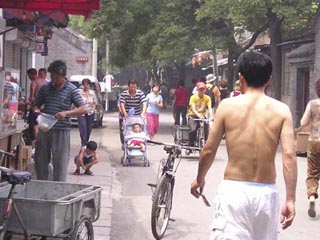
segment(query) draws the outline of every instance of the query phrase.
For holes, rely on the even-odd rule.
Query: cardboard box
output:
[[[307,152],[308,138],[310,133],[308,132],[299,132],[298,134],[297,132],[296,147],[296,152]]]
[[[31,159],[32,153],[32,146],[22,146],[21,153],[21,158],[24,159]]]

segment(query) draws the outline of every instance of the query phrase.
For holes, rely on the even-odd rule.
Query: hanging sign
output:
[[[36,42],[36,52],[39,53],[44,53],[45,51],[45,42]]]

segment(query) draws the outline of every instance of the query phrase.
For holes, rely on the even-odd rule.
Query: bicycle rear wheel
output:
[[[165,174],[161,178],[158,183],[155,191],[153,195],[152,211],[151,218],[151,224],[153,236],[157,239],[161,239],[164,235],[166,231],[169,221],[172,205],[173,182],[173,178]]]

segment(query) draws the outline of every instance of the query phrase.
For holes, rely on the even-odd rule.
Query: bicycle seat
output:
[[[18,171],[16,172],[11,172],[6,174],[6,180],[11,184],[22,184],[30,182],[32,175],[28,172]]]

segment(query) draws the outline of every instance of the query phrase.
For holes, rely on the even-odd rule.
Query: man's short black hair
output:
[[[37,70],[35,68],[31,68],[27,70],[27,74],[32,75],[37,75]]]
[[[256,51],[249,51],[241,54],[237,62],[237,69],[239,73],[243,76],[249,86],[257,88],[262,87],[268,82],[272,73],[272,63],[271,58],[267,55],[263,53]]]
[[[136,84],[138,87],[138,82],[134,79],[128,81],[128,86],[132,84]]]
[[[86,147],[91,150],[95,151],[97,148],[97,143],[94,141],[89,141],[88,143],[87,141]]]
[[[184,80],[180,80],[178,84],[178,86],[185,86],[185,84]]]
[[[48,70],[48,72],[57,74],[61,76],[66,76],[67,72],[67,67],[65,62],[61,60],[57,60],[53,62],[49,65]]]
[[[38,73],[43,72],[46,74],[47,71],[46,68],[40,68],[38,71]]]

